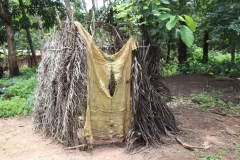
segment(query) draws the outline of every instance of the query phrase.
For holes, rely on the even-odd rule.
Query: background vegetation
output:
[[[10,78],[5,77],[1,79],[0,80],[0,118],[19,115],[26,115],[30,113],[33,105],[34,95],[34,89],[36,85],[36,72],[35,68],[31,68],[25,67],[27,68],[23,68],[20,72],[20,74],[18,77]]]
[[[5,68],[5,74],[0,81],[0,117],[4,117],[30,113],[33,100],[33,95],[35,83],[35,69],[25,68],[19,72],[16,63],[16,50],[30,50],[32,55],[35,56],[35,50],[41,50],[44,44],[45,39],[48,38],[52,31],[57,29],[60,22],[66,18],[66,4],[71,4],[74,11],[74,20],[79,21],[87,28],[94,28],[94,21],[109,24],[114,26],[123,32],[125,36],[133,34],[137,40],[141,36],[140,33],[146,34],[148,38],[144,43],[154,45],[161,50],[161,56],[162,76],[170,76],[176,74],[188,74],[204,72],[215,75],[217,77],[223,76],[233,78],[240,77],[240,57],[239,53],[240,43],[240,2],[236,0],[154,0],[150,1],[144,0],[103,0],[103,6],[98,7],[96,1],[92,0],[93,3],[91,11],[86,8],[86,2],[83,0],[66,0],[62,1],[58,0],[0,0],[0,45],[3,50],[8,49],[10,56],[0,54],[0,62],[7,58],[9,66]],[[6,33],[11,33],[13,38],[6,36]],[[15,40],[13,42],[9,41],[11,39]]]

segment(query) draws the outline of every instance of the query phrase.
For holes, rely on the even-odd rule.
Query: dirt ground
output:
[[[224,114],[217,112],[221,107],[216,107],[205,111],[201,109],[194,104],[189,102],[190,94],[198,94],[205,91],[212,95],[216,91],[221,91],[225,102],[231,101],[235,105],[240,105],[240,81],[223,78],[216,80],[213,76],[206,74],[194,74],[190,75],[178,75],[165,78],[168,85],[175,97],[173,101],[169,103],[169,107],[173,110],[176,120],[181,132],[177,137],[180,142],[174,141],[168,144],[162,144],[159,148],[145,147],[136,150],[131,153],[126,153],[125,149],[126,147],[124,143],[108,142],[101,142],[93,146],[93,148],[86,151],[70,150],[55,141],[42,136],[34,131],[31,116],[0,119],[0,160],[57,160],[61,159],[66,160],[152,160],[191,160],[207,158],[213,160],[217,159],[228,160],[233,160],[240,159],[240,141],[239,137],[240,129],[240,116],[230,110]]]

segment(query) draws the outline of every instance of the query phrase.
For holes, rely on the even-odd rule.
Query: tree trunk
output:
[[[14,30],[12,22],[11,24],[9,24],[5,23],[6,29],[6,34],[8,46],[8,53],[9,69],[10,71],[9,76],[12,77],[20,75],[18,66],[17,62],[16,53],[16,48],[14,38]]]
[[[167,54],[166,63],[169,63],[170,59],[170,55],[171,45],[171,38],[168,42],[167,40]]]
[[[9,75],[11,77],[18,76],[19,74],[19,70],[17,62],[16,53],[16,48],[14,40],[14,29],[13,25],[9,11],[8,5],[9,1],[7,0],[3,1],[0,1],[0,14],[4,21],[5,21],[6,33],[6,37],[8,45],[8,52],[9,70],[10,70]]]
[[[41,55],[43,55],[42,52],[42,48],[44,43],[43,39],[44,41],[44,35],[45,35],[42,25],[40,17],[37,15],[36,16],[38,23],[38,29],[39,35],[38,36],[39,42],[39,46]]]
[[[29,26],[29,24],[30,26],[29,21],[26,15],[24,8],[23,1],[21,0],[19,0],[20,7],[22,12],[23,19],[27,22],[27,26],[26,24],[25,29],[27,36],[27,38],[29,45],[34,61],[35,65],[38,66],[38,62],[35,52],[33,45],[31,36]]]
[[[178,48],[178,60],[180,64],[181,64],[187,60],[187,47],[185,43],[183,42],[181,38],[179,39]],[[182,25],[185,25],[185,22],[180,21],[181,26]]]
[[[98,0],[96,0],[95,2],[95,6],[97,10],[98,8]]]
[[[203,50],[203,54],[202,61],[203,63],[207,63],[208,61],[208,45],[207,41],[209,40],[209,35],[208,31],[205,31],[204,36]]]
[[[28,61],[28,67],[32,68],[32,61],[30,55],[29,47],[27,47],[27,51]]]
[[[35,51],[33,45],[31,36],[29,28],[27,30],[26,28],[27,38],[29,45],[33,58],[34,62],[37,68],[38,64],[38,59],[37,59]]]
[[[73,21],[73,12],[71,8],[70,1],[68,0],[64,0],[66,7],[68,17],[70,21]]]
[[[92,0],[92,6],[94,14],[95,14],[96,8],[95,4],[95,0]]]
[[[184,42],[180,39],[179,38],[178,49],[178,60],[180,64],[181,64],[187,60],[187,47]]]

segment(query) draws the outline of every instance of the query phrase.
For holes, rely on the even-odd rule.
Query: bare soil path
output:
[[[57,142],[42,136],[33,130],[32,120],[32,116],[0,119],[0,160],[85,160],[161,160],[188,160],[201,159],[208,156],[219,157],[223,160],[235,160],[240,158],[240,140],[238,139],[240,131],[240,116],[232,112],[227,112],[224,116],[211,111],[215,110],[204,111],[200,109],[194,104],[188,102],[190,94],[198,94],[206,90],[210,94],[217,90],[221,91],[226,102],[231,100],[236,105],[240,105],[240,81],[225,79],[216,80],[213,76],[205,74],[194,74],[192,75],[179,75],[168,77],[166,79],[169,87],[176,98],[169,105],[172,109],[181,132],[178,136],[179,140],[195,151],[184,148],[180,143],[174,141],[168,144],[161,145],[160,148],[148,148],[144,147],[136,150],[131,153],[125,153],[125,143],[105,142],[101,142],[93,146],[93,148],[86,151],[68,150]]]

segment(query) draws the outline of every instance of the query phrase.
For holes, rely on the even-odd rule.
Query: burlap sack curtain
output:
[[[90,143],[92,143],[93,139],[108,139],[117,138],[124,139],[128,133],[130,125],[130,82],[131,76],[132,54],[132,50],[135,50],[136,48],[135,42],[133,37],[130,38],[120,51],[113,55],[109,55],[103,52],[96,46],[92,37],[82,26],[79,22],[74,22],[76,26],[85,39],[87,47],[88,84],[88,93],[87,108],[84,129],[84,136],[90,138]],[[114,94],[111,97],[109,89],[109,85],[111,78],[112,73],[116,82],[116,86]]]

